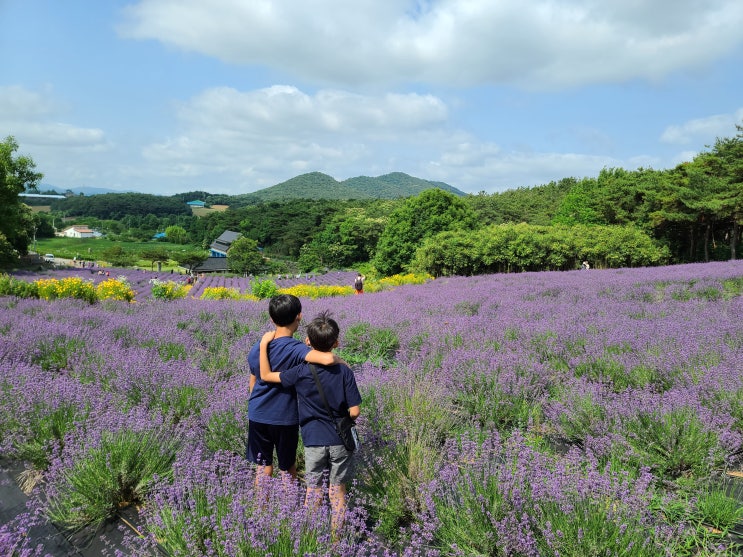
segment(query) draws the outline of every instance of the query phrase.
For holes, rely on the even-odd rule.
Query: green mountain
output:
[[[464,192],[442,182],[435,182],[413,177],[401,172],[392,173],[377,177],[362,176],[348,179],[341,182],[323,173],[313,172],[294,177],[284,182],[243,196],[239,196],[261,201],[275,201],[291,199],[390,199],[414,196],[427,189],[439,188],[457,195],[464,196]]]

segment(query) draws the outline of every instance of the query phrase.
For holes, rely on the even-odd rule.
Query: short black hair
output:
[[[336,321],[330,317],[330,312],[324,310],[314,318],[307,326],[307,335],[310,341],[311,346],[316,350],[323,352],[328,352],[332,351],[339,337],[339,327]]]
[[[287,326],[293,323],[302,311],[302,306],[300,300],[296,296],[289,294],[281,294],[271,298],[269,305],[269,315],[276,326]]]

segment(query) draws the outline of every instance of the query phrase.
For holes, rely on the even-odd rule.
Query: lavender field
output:
[[[353,365],[364,400],[359,424],[363,442],[348,516],[341,531],[332,536],[328,507],[305,508],[303,487],[279,478],[258,482],[243,458],[247,422],[248,350],[270,326],[266,301],[201,300],[192,296],[169,302],[147,297],[145,272],[135,302],[0,298],[0,454],[4,462],[26,462],[22,479],[31,496],[29,512],[0,527],[0,555],[44,555],[24,534],[32,525],[49,520],[69,531],[93,528],[104,520],[135,516],[137,525],[110,555],[321,556],[441,556],[740,555],[743,484],[738,485],[743,453],[743,261],[652,268],[533,273],[446,278],[361,296],[302,300],[305,319],[330,308],[342,329],[340,354]],[[221,286],[248,288],[242,283]]]

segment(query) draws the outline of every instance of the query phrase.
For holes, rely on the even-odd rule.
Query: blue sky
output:
[[[234,195],[272,186],[304,172],[321,171],[339,180],[397,172],[448,183],[470,194],[534,186],[567,177],[594,177],[605,167],[668,169],[712,145],[717,137],[733,137],[743,118],[743,3],[739,0],[293,0],[0,0],[0,136],[14,135],[23,154],[32,156],[46,183],[60,188],[93,187],[164,194],[201,190]]]

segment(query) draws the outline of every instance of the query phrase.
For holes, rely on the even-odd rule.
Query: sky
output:
[[[452,185],[469,194],[543,185],[564,178],[596,177],[603,168],[672,168],[712,146],[717,138],[734,137],[743,118],[743,1],[731,0],[0,0],[0,140],[10,135],[20,144],[17,154],[31,156],[45,183],[63,189],[91,187],[169,195],[197,190],[234,195],[256,191],[308,172],[324,172],[337,180],[399,172]]]

